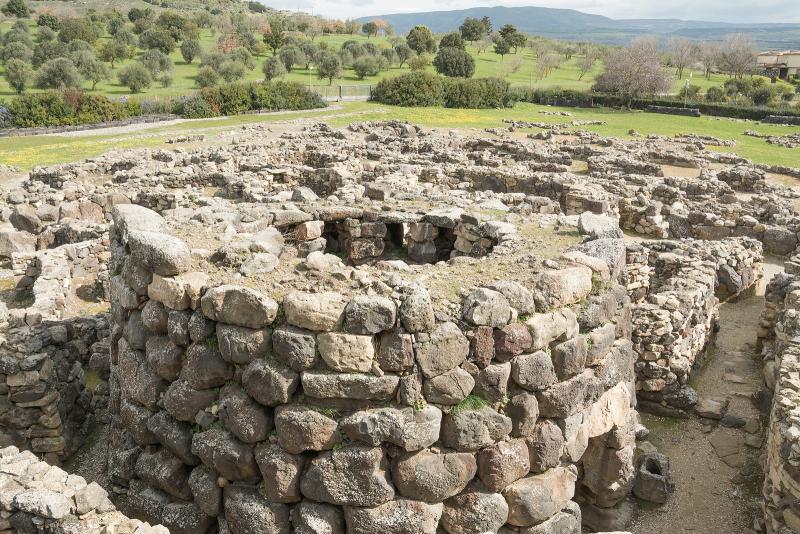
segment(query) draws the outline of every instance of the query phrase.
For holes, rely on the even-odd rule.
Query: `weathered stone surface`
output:
[[[502,293],[484,288],[480,288],[472,291],[464,300],[462,306],[462,317],[469,323],[476,326],[484,326],[501,327],[507,324],[510,319],[511,313],[511,309],[508,301]]]
[[[396,307],[394,302],[390,299],[378,296],[357,295],[347,305],[345,309],[345,330],[352,334],[370,335],[391,329],[396,323]]]
[[[270,333],[264,329],[252,329],[239,326],[217,323],[216,328],[216,335],[221,355],[225,361],[236,364],[247,364],[257,358],[263,357],[269,352],[271,345]]]
[[[483,449],[477,454],[478,470],[478,476],[485,487],[490,491],[498,492],[510,484],[528,474],[530,467],[528,448],[524,440],[518,439],[505,441]]]
[[[287,322],[291,325],[313,331],[329,331],[336,330],[343,320],[344,312],[347,302],[343,296],[337,293],[305,293],[294,291],[286,295],[283,302]]]
[[[512,428],[511,419],[487,407],[474,410],[463,410],[446,415],[443,420],[441,435],[441,441],[446,446],[459,451],[474,451],[493,444],[502,439],[510,433]]]
[[[198,342],[193,344],[186,350],[184,366],[181,375],[189,384],[193,388],[199,390],[215,388],[223,385],[233,377],[233,368],[223,360],[221,353],[217,350],[215,344],[211,342]]]
[[[275,301],[250,288],[232,285],[224,285],[206,291],[201,300],[202,311],[210,319],[221,322],[254,329],[260,329],[272,323],[277,315],[278,305]]]
[[[264,481],[263,488],[267,499],[272,502],[290,503],[301,501],[300,486],[300,479],[306,460],[304,456],[289,454],[277,445],[260,444],[255,450],[255,457]]]
[[[161,490],[178,499],[185,500],[191,500],[191,492],[188,485],[190,467],[186,465],[175,455],[164,448],[155,453],[143,453],[139,455],[135,466],[136,475],[150,485]]]
[[[311,461],[301,480],[301,490],[304,496],[316,501],[345,506],[374,507],[394,499],[394,490],[387,476],[388,464],[381,448],[371,448],[360,446],[347,446],[336,450],[322,453]]]
[[[438,440],[442,416],[441,411],[434,406],[427,405],[421,411],[414,408],[380,408],[356,412],[342,419],[340,423],[340,430],[346,434],[351,440],[358,441],[374,446],[378,446],[383,442],[391,443],[407,451],[419,450],[432,445]]]
[[[527,477],[518,480],[505,488],[502,493],[506,500],[509,510],[508,523],[515,526],[526,527],[543,522],[564,508],[574,495],[576,476],[571,469],[563,467],[557,467],[540,474]]]
[[[257,480],[260,474],[254,458],[252,448],[240,442],[230,433],[224,430],[213,428],[204,432],[194,434],[192,438],[192,452],[200,458],[202,462],[228,480],[237,480],[250,481]]]
[[[540,414],[546,417],[564,418],[586,407],[587,403],[599,395],[599,383],[590,368],[580,374],[565,381],[554,384],[545,390],[537,392],[537,398],[539,405]]]
[[[194,497],[194,503],[206,514],[215,518],[222,513],[222,491],[217,482],[217,475],[208,466],[200,465],[193,469],[189,477],[189,485]]]
[[[154,273],[161,276],[174,276],[186,271],[191,263],[190,251],[185,242],[178,238],[166,234],[144,231],[132,231],[128,233],[127,243],[130,248],[132,260],[145,266]]]
[[[416,453],[402,455],[395,459],[392,468],[392,479],[400,494],[408,498],[435,503],[440,502],[461,492],[474,477],[477,469],[475,458],[471,453],[460,453],[436,454],[425,449]]]
[[[392,375],[385,375],[380,377],[364,374],[328,373],[305,371],[300,379],[306,395],[319,399],[347,399],[385,401],[393,397],[399,384],[399,377]]]
[[[443,323],[431,333],[429,340],[421,343],[416,347],[416,360],[426,378],[437,376],[458,366],[464,361],[469,351],[469,342],[455,323]]]
[[[31,489],[33,490],[23,491],[15,495],[11,503],[14,509],[15,509],[42,517],[52,519],[60,519],[67,515],[71,510],[72,504],[69,499],[62,494],[57,492],[45,489]]]
[[[210,389],[204,390],[194,390],[186,380],[178,379],[170,385],[164,393],[162,401],[165,409],[176,419],[180,421],[185,421],[194,424],[196,415],[200,411],[211,405],[216,399],[216,392]]]
[[[178,457],[182,461],[188,465],[197,465],[200,460],[191,452],[192,428],[188,423],[178,421],[173,418],[165,411],[159,411],[152,415],[147,422],[147,428],[152,433],[156,440]]]
[[[277,534],[289,534],[291,528],[288,507],[280,503],[271,503],[261,495],[257,487],[230,485],[224,488],[224,512],[228,527],[232,534],[262,534],[266,532]]]
[[[345,534],[345,523],[342,511],[337,507],[331,505],[312,502],[313,501],[303,501],[292,508],[291,513],[292,524],[295,534]]]
[[[558,465],[563,452],[565,443],[564,436],[558,425],[551,421],[545,419],[536,423],[532,436],[526,440],[528,445],[531,470],[534,473],[540,473]]]
[[[174,502],[166,505],[163,510],[162,515],[162,524],[169,529],[170,534],[193,534],[207,531],[215,521],[198,508],[194,503],[188,503]]]
[[[533,344],[530,332],[527,326],[523,324],[514,323],[505,326],[494,331],[494,348],[497,359],[504,362],[509,361],[513,358],[530,350]]]
[[[368,336],[336,333],[322,333],[317,336],[318,348],[321,357],[328,367],[336,371],[345,372],[369,372],[372,368],[375,352],[372,337]]]
[[[319,451],[331,449],[342,440],[338,428],[338,423],[333,419],[314,409],[303,406],[286,405],[278,407],[275,411],[275,425],[277,433],[278,442],[284,450],[291,454],[300,454],[306,451]]]
[[[266,409],[258,404],[240,387],[234,383],[228,383],[219,392],[219,418],[223,425],[242,441],[246,443],[254,443],[265,440],[273,426],[272,416]]]
[[[470,393],[475,385],[475,381],[471,375],[460,367],[457,367],[442,374],[428,379],[424,381],[423,390],[425,397],[429,402],[446,405],[456,405],[466,398]]]
[[[414,359],[413,340],[411,335],[407,334],[400,334],[395,331],[391,331],[381,335],[379,339],[376,360],[382,370],[386,372],[401,372],[411,368],[414,363]]]
[[[537,525],[521,529],[521,534],[581,534],[581,528],[582,518],[580,506],[574,502],[569,502],[564,509],[559,512],[549,519]]]
[[[491,403],[499,403],[507,400],[510,375],[512,366],[509,362],[500,364],[490,365],[479,371],[475,379],[475,386],[472,392],[475,395]]]
[[[583,212],[578,219],[578,229],[583,235],[587,235],[591,239],[619,239],[623,237],[622,230],[619,228],[618,221],[608,216],[595,214],[590,212]]]
[[[399,310],[401,322],[407,332],[411,333],[426,332],[432,330],[435,324],[434,312],[430,295],[426,289],[419,287],[415,287],[403,300]]]
[[[538,391],[546,388],[551,385],[556,383],[558,379],[556,375],[551,357],[544,351],[539,351],[532,354],[525,354],[515,357],[512,362],[511,376],[514,381],[521,387],[529,391]]]
[[[441,520],[441,525],[448,534],[482,534],[490,532],[498,532],[506,522],[508,515],[508,505],[505,499],[501,494],[488,491],[478,483],[473,483],[462,493],[446,501]]]
[[[522,392],[513,396],[507,404],[505,412],[512,420],[512,430],[511,435],[515,437],[529,437],[533,435],[539,414],[538,405],[535,395],[526,392]]]
[[[556,374],[560,380],[565,380],[574,376],[583,371],[586,363],[587,353],[586,342],[584,336],[578,336],[557,344],[553,346],[551,351],[553,364]]]
[[[514,308],[520,314],[530,314],[535,312],[535,303],[533,295],[525,286],[517,282],[509,280],[502,280],[487,286],[493,290],[499,292],[506,298],[512,308]]]
[[[316,339],[313,332],[295,327],[282,325],[272,332],[272,345],[274,354],[276,358],[294,370],[298,372],[310,369],[316,365],[318,359],[316,349]]]
[[[351,534],[370,534],[378,532],[390,532],[400,534],[436,534],[443,507],[442,503],[432,504],[405,499],[396,499],[372,508],[345,508],[345,517],[347,525],[347,532]]]
[[[243,371],[241,381],[246,392],[258,402],[266,406],[276,406],[288,402],[298,386],[300,380],[298,373],[274,361],[264,360],[259,359],[252,362]]]
[[[173,381],[177,379],[182,367],[182,359],[184,351],[182,348],[176,345],[166,336],[152,336],[147,339],[145,351],[147,362],[150,367],[159,377],[169,381]]]
[[[551,312],[532,315],[526,322],[528,328],[532,339],[532,348],[536,350],[545,349],[551,342],[561,339],[565,339],[573,337],[578,333],[578,323],[575,315],[570,309],[562,309]]]

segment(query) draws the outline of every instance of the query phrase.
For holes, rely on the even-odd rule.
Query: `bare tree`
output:
[[[550,75],[553,70],[557,68],[560,64],[562,56],[558,53],[552,51],[541,54],[536,61],[536,66],[539,79],[543,79]]]
[[[730,76],[740,78],[744,76],[753,66],[756,60],[756,49],[754,41],[750,36],[743,34],[732,34],[725,37],[721,46],[719,60],[719,67]]]
[[[623,98],[628,106],[638,97],[666,92],[672,87],[672,75],[662,65],[656,40],[645,38],[636,40],[626,47],[615,51],[608,56],[605,62],[605,71],[598,77],[594,88],[596,91],[615,94]]]
[[[478,54],[485,52],[486,52],[491,45],[491,43],[488,39],[483,39],[476,41],[474,45]]]
[[[715,42],[704,42],[699,46],[698,57],[699,61],[702,65],[704,70],[704,74],[707,79],[710,79],[712,70],[717,67],[720,60],[720,45]]]
[[[668,47],[670,63],[676,70],[677,77],[682,80],[684,69],[694,62],[697,56],[698,48],[697,44],[690,40],[683,38],[674,38],[670,40]]]
[[[588,72],[592,70],[600,57],[600,51],[594,47],[587,47],[583,56],[578,59],[577,63],[580,73],[578,80],[581,80]]]

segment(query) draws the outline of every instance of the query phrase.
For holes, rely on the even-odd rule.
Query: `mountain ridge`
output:
[[[572,9],[531,6],[496,6],[411,13],[396,13],[357,18],[361,23],[378,18],[385,20],[391,24],[399,34],[405,33],[416,24],[427,25],[437,34],[456,30],[466,17],[481,18],[487,15],[492,21],[493,27],[498,28],[505,24],[513,24],[521,31],[546,37],[570,40],[585,40],[603,44],[622,45],[639,36],[702,38],[709,40],[723,40],[725,35],[733,32],[750,34],[761,48],[800,48],[800,23],[738,23],[680,19],[676,18],[658,19],[615,19],[601,15],[591,14]]]

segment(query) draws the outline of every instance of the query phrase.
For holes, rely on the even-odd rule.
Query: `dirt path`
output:
[[[651,430],[649,441],[670,458],[676,491],[668,503],[660,508],[640,501],[639,509],[629,530],[635,534],[685,534],[748,533],[760,511],[760,494],[763,475],[759,461],[766,415],[760,413],[751,400],[753,393],[762,388],[761,359],[755,345],[757,328],[766,282],[783,269],[780,262],[770,261],[764,265],[764,277],[756,290],[736,301],[723,304],[720,309],[720,330],[700,369],[692,377],[692,385],[702,399],[717,399],[728,404],[726,420],[720,421],[693,416],[683,421],[642,414],[642,423]]]

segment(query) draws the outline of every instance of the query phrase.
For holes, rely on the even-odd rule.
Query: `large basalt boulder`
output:
[[[152,415],[147,422],[147,427],[159,443],[160,443],[188,465],[197,465],[201,461],[191,452],[192,432],[192,428],[188,423],[179,421],[173,418],[165,411],[159,411]]]
[[[511,377],[516,384],[528,391],[538,391],[547,388],[558,381],[551,356],[542,350],[531,354],[525,354],[518,356],[512,360]]]
[[[210,389],[204,390],[195,390],[185,379],[178,379],[167,388],[162,398],[162,402],[166,411],[179,421],[185,421],[194,424],[197,413],[202,410],[208,407],[215,401],[217,396],[216,392]]]
[[[251,398],[241,387],[234,383],[228,383],[220,390],[219,399],[219,417],[222,424],[244,443],[254,443],[265,440],[273,428],[273,423],[271,414]]]
[[[289,454],[278,445],[260,444],[256,449],[255,455],[256,461],[260,469],[264,482],[263,486],[266,497],[272,502],[291,503],[300,501],[302,497],[300,491],[300,478],[307,459],[301,455]]]
[[[507,299],[502,293],[485,288],[478,288],[469,293],[462,303],[462,316],[465,321],[475,326],[484,326],[501,327],[507,324],[511,316],[511,308]]]
[[[407,332],[411,333],[426,332],[432,330],[435,325],[435,321],[434,312],[430,295],[426,289],[419,287],[414,287],[403,300],[399,310],[401,323]]]
[[[381,448],[372,448],[360,446],[347,446],[336,450],[322,453],[312,460],[301,480],[301,490],[304,496],[314,500],[342,506],[375,507],[394,499],[394,489],[388,476],[388,463]]]
[[[372,336],[335,333],[331,332],[319,334],[317,338],[319,354],[330,369],[341,372],[369,372],[372,368],[375,353]]]
[[[392,468],[392,479],[400,494],[408,498],[434,503],[441,502],[448,498],[459,494],[476,475],[477,466],[474,455],[467,453],[458,453],[436,454],[427,450],[423,450],[412,454],[404,454],[395,459]]]
[[[529,476],[516,481],[505,488],[502,493],[508,504],[509,510],[508,523],[515,526],[522,527],[530,526],[543,522],[563,509],[574,496],[575,486],[577,476],[572,469],[564,467],[557,467],[538,475]]]
[[[416,360],[423,374],[428,378],[440,375],[460,365],[466,358],[469,352],[469,342],[456,324],[447,322],[440,325],[431,333],[428,340],[420,343],[416,348]]]
[[[477,454],[478,476],[485,487],[491,491],[498,492],[510,484],[528,474],[530,470],[530,465],[528,447],[523,439],[504,441],[483,449]]]
[[[161,524],[169,529],[170,534],[193,534],[207,532],[215,521],[193,503],[174,502],[166,505],[163,510]]]
[[[501,494],[488,491],[479,483],[472,483],[463,492],[445,501],[441,521],[441,525],[447,534],[484,534],[490,532],[498,532],[507,520],[509,511],[507,502]]]
[[[590,294],[592,289],[592,271],[584,266],[570,266],[560,269],[546,270],[539,274],[533,292],[535,301],[538,309],[543,312],[554,308],[559,308],[580,302]]]
[[[178,238],[167,234],[143,231],[133,231],[128,233],[127,244],[130,249],[131,257],[134,261],[146,267],[155,274],[162,276],[172,276],[177,275],[188,270],[191,263],[191,253],[185,242]]]
[[[199,390],[215,388],[225,385],[233,376],[233,367],[226,362],[213,343],[209,341],[193,343],[186,351],[184,365],[181,375],[189,384],[193,388]]]
[[[194,503],[207,515],[216,517],[222,513],[222,488],[219,487],[217,474],[207,466],[199,465],[193,469],[189,477],[189,485],[194,497]]]
[[[432,445],[438,440],[442,416],[441,410],[430,404],[419,410],[411,407],[403,408],[378,408],[356,412],[342,419],[338,428],[352,440],[359,441],[373,446],[377,446],[384,442],[391,443],[407,451],[419,450]]]
[[[463,410],[453,411],[444,417],[441,434],[441,441],[446,446],[459,451],[475,451],[493,444],[505,438],[512,431],[512,424],[511,419],[487,407],[474,410]]]
[[[220,323],[216,324],[216,334],[220,352],[224,360],[231,363],[243,365],[249,363],[257,358],[265,356],[271,348],[271,341],[269,332],[265,329],[255,329]]]
[[[192,440],[192,452],[201,459],[203,463],[228,480],[256,481],[261,476],[254,458],[252,448],[238,441],[231,433],[221,429],[212,429],[194,434]]]
[[[274,361],[258,359],[248,365],[242,374],[242,385],[249,395],[259,403],[266,406],[277,406],[288,402],[299,385],[300,377],[295,371]]]
[[[398,534],[436,534],[443,507],[442,503],[432,504],[405,499],[396,499],[373,508],[345,508],[345,516],[348,534],[372,534],[378,532],[390,532]]]
[[[190,500],[192,495],[188,483],[190,467],[184,464],[182,460],[164,448],[155,453],[143,453],[139,455],[135,469],[137,476],[152,486],[161,490],[178,499],[185,500]]]
[[[351,334],[372,335],[393,328],[395,324],[397,311],[394,301],[385,297],[366,295],[360,295],[353,298],[345,308],[345,330]]]
[[[295,327],[282,325],[276,328],[272,334],[272,345],[274,354],[277,359],[295,371],[300,372],[312,368],[316,365],[318,358],[316,348],[316,339],[313,332]]]
[[[284,405],[275,409],[275,420],[278,442],[284,450],[292,454],[300,454],[306,451],[320,451],[332,449],[341,439],[337,421],[314,409],[303,406]]]
[[[260,329],[272,323],[278,313],[278,304],[272,299],[252,289],[240,286],[230,285],[222,285],[207,291],[201,298],[201,305],[203,313],[210,319],[221,322],[254,329]]]
[[[358,400],[387,401],[394,396],[399,384],[399,377],[395,375],[376,376],[357,373],[331,373],[311,371],[307,371],[302,374],[301,381],[305,395],[318,399],[343,399]]]
[[[294,529],[294,534],[345,534],[345,523],[342,511],[337,507],[327,504],[317,503],[310,501],[303,501],[292,508],[291,513],[292,525]]]
[[[291,529],[288,507],[284,504],[269,502],[260,492],[258,487],[231,485],[224,488],[224,505],[225,519],[232,534],[262,534],[266,532],[273,534],[289,534]]]
[[[432,377],[424,382],[423,389],[426,400],[433,403],[444,405],[456,405],[466,398],[472,391],[475,385],[475,380],[469,373],[460,367],[455,368],[440,375]]]
[[[344,312],[347,302],[344,296],[337,293],[306,293],[294,291],[286,295],[283,301],[283,305],[286,316],[287,324],[313,331],[331,331],[336,330],[343,320]]]

